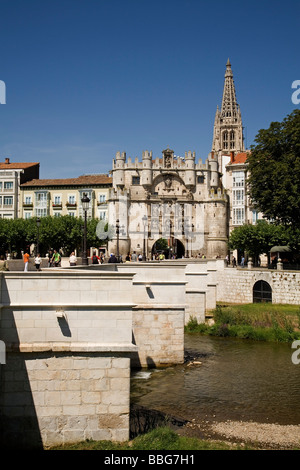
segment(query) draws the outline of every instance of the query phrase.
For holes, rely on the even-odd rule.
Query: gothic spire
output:
[[[224,118],[236,118],[238,109],[238,105],[237,104],[235,88],[231,66],[229,58],[228,59],[226,66],[225,79],[223,92],[223,96],[221,110],[221,116]]]
[[[231,151],[235,153],[244,152],[243,130],[241,114],[239,106],[237,102],[232,70],[230,61],[228,57],[226,65],[225,77],[221,109],[217,108],[215,119],[214,127],[212,151],[220,155],[225,154]]]

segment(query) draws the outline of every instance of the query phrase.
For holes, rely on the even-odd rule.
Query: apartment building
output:
[[[20,204],[20,186],[30,180],[39,178],[39,163],[19,163],[11,162],[9,158],[5,158],[4,162],[0,162],[0,218],[17,218],[22,217],[21,205]]]
[[[87,213],[87,218],[98,218],[104,220],[108,220],[108,196],[111,185],[111,179],[108,175],[102,174],[95,174],[93,175],[83,175],[77,178],[57,179],[33,179],[22,184],[21,187],[21,213],[23,218],[51,216],[58,217],[65,215],[69,215],[75,217],[83,217],[84,213],[81,201],[85,193],[91,199]]]

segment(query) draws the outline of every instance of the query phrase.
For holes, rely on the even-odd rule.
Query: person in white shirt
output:
[[[72,252],[70,256],[69,261],[70,266],[76,266],[77,260],[77,259],[74,252]]]
[[[35,261],[35,266],[37,271],[41,271],[41,268],[42,260],[39,253],[38,253],[36,257],[35,258],[34,263]]]

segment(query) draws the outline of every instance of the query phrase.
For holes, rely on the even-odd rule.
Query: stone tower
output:
[[[225,79],[221,109],[217,108],[214,125],[212,151],[215,156],[217,156],[219,163],[221,169],[222,167],[222,156],[228,155],[232,152],[235,154],[245,151],[243,133],[242,121],[240,108],[237,102],[232,70],[229,58],[226,65]]]

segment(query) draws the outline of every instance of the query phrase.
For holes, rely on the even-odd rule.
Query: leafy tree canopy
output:
[[[235,228],[231,233],[229,239],[229,249],[239,249],[256,259],[260,254],[267,254],[273,246],[282,245],[292,245],[293,248],[295,240],[292,240],[289,231],[283,226],[268,223],[264,220],[258,221],[256,225],[246,224]]]
[[[45,255],[51,247],[58,250],[62,249],[66,255],[70,254],[74,249],[81,250],[83,233],[83,227],[84,223],[83,219],[72,217],[68,216],[54,217],[41,217],[39,229],[37,227],[36,218],[24,219],[0,219],[0,250],[3,254],[7,251],[10,253],[15,252],[20,256],[21,251],[25,251],[32,244],[36,244],[39,236],[39,250],[41,255]],[[99,219],[89,219],[87,222],[87,246],[99,246],[106,242],[97,238],[96,229]]]
[[[248,157],[247,161],[249,165],[249,176],[248,180],[249,188],[249,194],[252,200],[252,203],[257,210],[263,213],[266,218],[273,221],[287,226],[292,224],[300,229],[300,110],[295,110],[281,122],[271,122],[269,129],[261,129],[255,139],[256,145],[251,147],[251,153]]]

